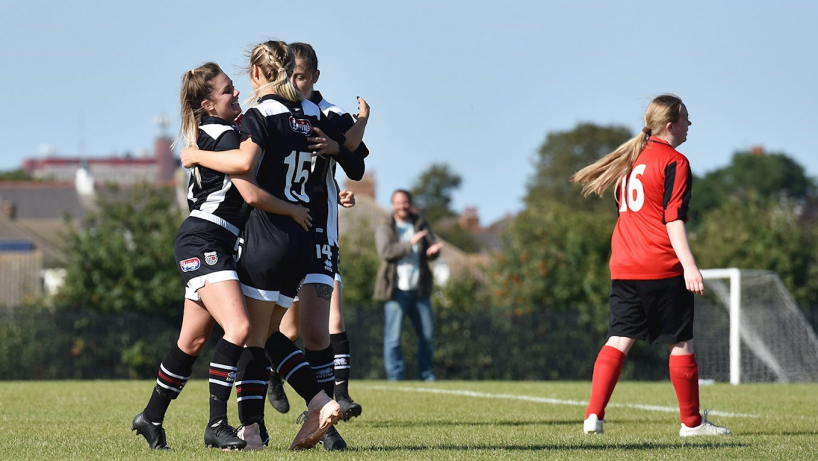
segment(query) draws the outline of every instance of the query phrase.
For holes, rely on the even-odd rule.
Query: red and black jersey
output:
[[[692,186],[692,175],[688,160],[663,140],[651,136],[645,149],[641,152],[627,177],[620,180],[615,191],[619,213],[619,217],[612,236],[612,254],[610,262],[611,277],[615,280],[653,280],[674,277],[683,274],[683,268],[670,242],[666,224],[676,220],[686,221]]]

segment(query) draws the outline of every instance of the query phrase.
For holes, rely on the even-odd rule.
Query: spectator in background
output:
[[[443,243],[437,241],[428,224],[412,207],[412,197],[408,191],[399,189],[394,192],[391,200],[393,211],[391,219],[378,227],[376,234],[377,250],[382,260],[376,280],[374,298],[378,301],[385,301],[384,363],[389,381],[404,379],[404,364],[401,345],[401,336],[404,317],[408,316],[415,328],[418,340],[418,379],[425,381],[434,381],[435,377],[432,371],[433,341],[434,328],[430,297],[433,285],[433,277],[427,261],[438,258]]]

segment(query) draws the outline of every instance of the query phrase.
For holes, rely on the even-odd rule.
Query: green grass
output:
[[[365,407],[361,417],[338,426],[351,447],[346,453],[329,453],[319,449],[296,453],[285,451],[298,428],[294,423],[300,404],[291,388],[287,390],[295,409],[283,416],[267,405],[267,425],[271,434],[271,446],[263,452],[224,452],[205,448],[201,439],[208,414],[206,381],[191,382],[171,407],[164,423],[173,452],[150,452],[145,442],[130,431],[131,418],[143,409],[154,383],[147,381],[66,381],[58,382],[0,382],[0,459],[103,459],[107,460],[180,459],[403,459],[414,460],[441,459],[645,459],[770,459],[795,460],[818,459],[817,385],[714,385],[701,387],[702,407],[714,409],[711,418],[734,431],[731,437],[680,439],[675,397],[670,383],[620,382],[608,410],[604,435],[582,435],[581,425],[590,382],[486,382],[388,383],[380,381],[353,381],[353,396]],[[237,424],[235,405],[231,403],[230,421]]]

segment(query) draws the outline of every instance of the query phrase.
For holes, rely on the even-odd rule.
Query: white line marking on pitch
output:
[[[451,390],[435,388],[421,388],[402,386],[374,386],[362,384],[356,384],[360,387],[374,390],[399,391],[455,395],[495,399],[500,399],[517,400],[540,403],[577,406],[587,406],[587,401],[557,399],[541,397],[509,394],[497,394],[480,392],[457,390]],[[609,403],[609,407],[629,408],[652,411],[676,413],[680,410],[676,407],[670,407],[651,405],[633,404],[613,403]],[[731,417],[746,417],[753,418],[760,417],[757,415],[736,413],[720,411],[709,411],[708,414],[716,416]]]

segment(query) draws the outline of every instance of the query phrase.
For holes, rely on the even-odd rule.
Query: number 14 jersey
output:
[[[669,239],[666,224],[676,220],[686,221],[692,186],[692,176],[688,160],[665,141],[652,137],[637,159],[627,178],[622,178],[614,191],[620,215],[612,236],[612,254],[610,262],[611,277],[615,280],[654,280],[674,277],[683,274],[683,269]]]

